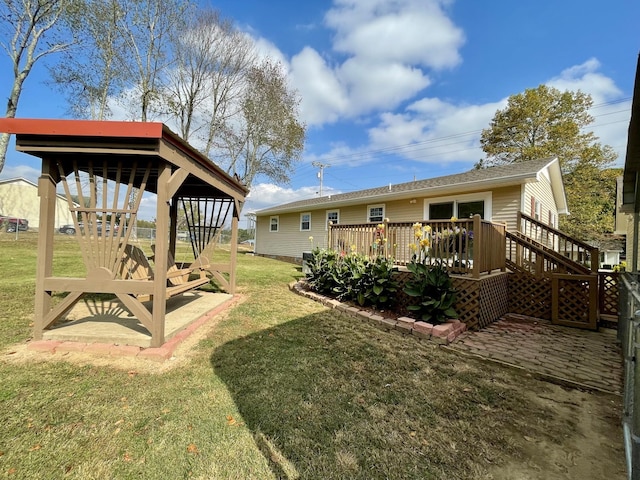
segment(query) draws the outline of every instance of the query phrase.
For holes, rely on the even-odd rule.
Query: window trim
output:
[[[380,204],[375,204],[367,205],[366,220],[369,223],[381,223],[384,221],[386,208],[384,203]],[[382,210],[381,220],[371,220],[371,209],[373,209],[374,208],[381,208]]]
[[[279,232],[279,226],[280,222],[279,221],[279,215],[274,215],[276,216],[270,216],[269,231],[271,233],[275,233]],[[271,228],[273,224],[273,222],[272,222],[275,218],[275,221],[276,229],[274,230]]]
[[[325,211],[325,231],[329,230],[328,229],[329,221],[330,221],[328,217],[330,213],[336,213],[337,215],[337,219],[336,224],[339,224],[340,220],[340,209],[331,209]]]
[[[453,195],[428,198],[424,199],[423,214],[425,220],[431,220],[429,216],[429,207],[431,203],[435,204],[453,202],[454,204],[454,212],[458,212],[458,203],[465,203],[477,201],[484,201],[484,206],[485,220],[491,221],[493,211],[492,206],[492,191],[485,191],[483,192],[479,192],[467,194]]]
[[[312,227],[312,216],[311,212],[302,212],[304,213],[300,213],[300,220],[299,225],[301,233],[302,232],[307,232],[311,231]],[[303,217],[305,216],[308,215],[308,228],[303,228]]]

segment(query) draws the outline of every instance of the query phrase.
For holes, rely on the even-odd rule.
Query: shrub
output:
[[[308,263],[309,272],[307,278],[308,283],[313,290],[319,293],[326,294],[333,294],[336,285],[335,274],[336,263],[339,255],[334,251],[325,249],[315,248],[312,252],[313,257],[311,262]]]
[[[378,309],[389,308],[396,300],[396,293],[398,289],[398,284],[394,277],[395,270],[392,259],[381,257],[376,257],[373,261],[369,261],[366,266],[356,290],[357,294],[355,299],[360,306],[371,305]]]
[[[376,257],[373,261],[363,255],[338,253],[331,250],[313,249],[313,259],[309,264],[310,273],[307,274],[307,280],[312,289],[320,293],[331,295],[342,301],[354,301],[363,306],[371,305],[376,308],[388,308],[395,300],[398,285],[393,276],[394,269],[392,260],[382,257]]]
[[[418,299],[418,303],[407,306],[407,310],[417,312],[418,319],[434,324],[438,324],[457,317],[457,313],[453,307],[456,299],[456,293],[449,275],[447,271],[441,264],[431,265],[416,261],[415,259],[406,267],[412,273],[412,280],[406,283],[404,291],[407,295]]]

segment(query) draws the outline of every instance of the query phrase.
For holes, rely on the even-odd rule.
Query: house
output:
[[[392,222],[413,222],[423,220],[449,219],[453,216],[466,219],[478,213],[484,220],[506,224],[508,230],[517,230],[518,211],[522,212],[552,227],[557,228],[559,215],[568,214],[566,197],[558,159],[542,159],[532,161],[468,171],[463,173],[334,195],[297,201],[268,208],[256,212],[256,254],[297,262],[301,261],[303,252],[311,250],[312,246],[326,246],[329,222],[341,224],[381,223],[386,217]],[[313,237],[312,244],[308,237]]]
[[[14,179],[0,180],[0,214],[28,219],[30,228],[38,228],[40,217],[40,200],[38,196],[38,188],[36,184],[24,178],[12,178]],[[55,203],[55,221],[54,225],[56,229],[65,224],[69,224],[73,223],[73,216],[70,210],[69,205],[64,195],[58,194]]]

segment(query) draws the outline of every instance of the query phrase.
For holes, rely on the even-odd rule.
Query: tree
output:
[[[207,9],[203,10],[192,10],[185,29],[185,33],[177,38],[173,48],[175,61],[174,67],[170,72],[164,96],[168,114],[177,121],[181,137],[188,142],[193,133],[199,134],[199,139],[205,143],[204,151],[210,151],[213,147],[222,125],[239,112],[239,100],[247,71],[256,59],[255,47],[250,38],[235,28],[232,22],[221,17],[218,11]]]
[[[162,112],[162,107],[156,105],[160,98],[166,76],[173,63],[171,48],[174,40],[182,31],[184,15],[189,4],[180,0],[121,0],[121,5],[125,12],[124,21],[120,24],[121,34],[125,41],[122,59],[130,82],[131,91],[124,99],[134,118],[145,122],[155,107]]]
[[[5,114],[5,118],[14,118],[17,112],[18,104],[25,82],[37,61],[45,57],[68,49],[76,41],[73,34],[74,30],[68,28],[76,19],[80,4],[73,0],[1,0],[0,5],[0,44],[9,56],[13,69],[14,79],[9,96]],[[0,135],[0,172],[3,170],[10,136],[6,133]]]
[[[221,133],[224,152],[228,158],[227,172],[240,178],[243,183],[249,186],[257,175],[262,174],[278,182],[287,182],[292,165],[301,157],[303,151],[306,127],[298,121],[298,110],[299,100],[297,94],[289,88],[280,64],[268,59],[250,69],[242,103],[242,116],[238,125]]]
[[[594,121],[588,111],[592,104],[590,95],[580,92],[562,91],[545,85],[509,97],[507,107],[496,112],[489,128],[482,131],[480,143],[487,157],[475,164],[476,168],[554,157],[559,159],[564,178],[570,215],[561,219],[559,228],[583,240],[591,240],[612,229],[613,221],[612,213],[615,205],[615,191],[602,187],[600,182],[604,179],[611,181],[609,174],[605,174],[603,170],[615,160],[616,154],[610,146],[600,144],[594,133],[584,130]]]
[[[64,52],[63,61],[49,68],[52,83],[67,95],[70,110],[74,117],[101,120],[111,117],[110,100],[120,94],[125,83],[124,42],[121,25],[125,13],[119,0],[87,0],[83,21],[78,33],[78,42],[76,46]]]

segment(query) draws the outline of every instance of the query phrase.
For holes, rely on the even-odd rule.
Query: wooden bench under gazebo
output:
[[[38,182],[40,213],[35,300],[34,339],[41,340],[45,330],[64,317],[85,294],[107,293],[115,295],[150,333],[152,347],[161,346],[165,340],[165,319],[167,298],[177,292],[182,293],[206,283],[205,275],[210,275],[230,294],[234,294],[238,219],[248,191],[240,181],[230,176],[161,123],[26,119],[0,119],[0,132],[16,134],[16,150],[42,158],[42,173]],[[87,271],[85,279],[53,276],[53,264],[56,200],[59,188],[64,192],[74,219],[79,251]],[[134,274],[131,252],[136,247],[136,222],[144,192],[156,193],[156,231],[153,273],[144,277]],[[172,274],[172,259],[176,258],[176,243],[179,208],[184,213],[195,261],[180,275]],[[231,251],[228,263],[216,263],[212,255],[216,239],[230,217],[231,223]],[[62,292],[67,294],[59,303],[53,304],[53,295]],[[152,302],[150,311],[141,300],[149,298]],[[191,272],[197,278],[189,280]],[[176,287],[181,278],[183,285]]]

